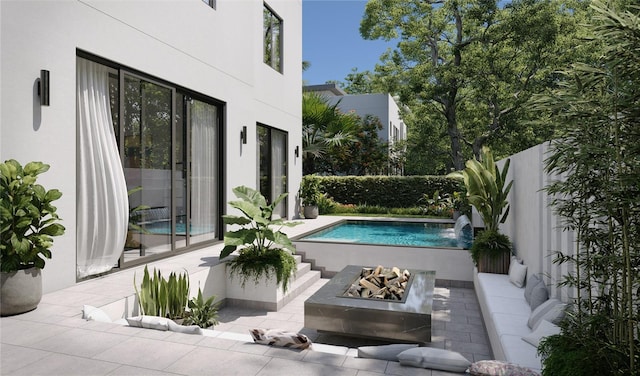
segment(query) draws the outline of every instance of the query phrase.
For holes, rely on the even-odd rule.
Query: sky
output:
[[[311,64],[309,69],[303,73],[303,79],[306,85],[324,84],[328,80],[344,81],[346,76],[350,73],[354,67],[360,72],[368,70],[374,71],[375,64],[380,61],[380,57],[388,47],[394,48],[395,43],[388,43],[382,40],[364,40],[360,35],[359,30],[360,22],[364,13],[366,0],[303,0],[303,59]]]

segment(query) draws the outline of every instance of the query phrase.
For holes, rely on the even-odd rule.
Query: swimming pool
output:
[[[355,220],[348,220],[334,225],[330,227],[300,238],[302,240],[366,244],[376,244],[406,246],[441,247],[453,248],[457,247],[454,225],[449,223],[420,222]]]
[[[452,221],[434,221],[395,219],[337,219],[324,227],[292,238],[296,251],[303,259],[311,263],[313,268],[322,272],[323,278],[331,278],[347,265],[392,266],[409,269],[435,270],[437,280],[462,281],[467,284],[471,284],[473,280],[473,264],[468,250],[457,246],[455,238],[455,227]],[[412,231],[426,234],[435,230],[443,239],[434,240],[431,245],[388,244],[392,238],[408,238],[413,237],[407,234]],[[363,236],[363,229],[367,227],[385,240],[382,244],[373,242],[371,237]],[[341,232],[350,229],[351,235],[338,235],[334,231],[342,227]],[[407,239],[403,239],[399,242],[407,242]]]

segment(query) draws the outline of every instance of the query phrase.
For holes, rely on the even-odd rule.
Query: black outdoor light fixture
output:
[[[247,144],[247,127],[243,125],[240,136],[242,144]]]
[[[296,158],[299,157],[299,146],[296,146],[294,153]]]
[[[50,97],[49,70],[40,70],[40,78],[38,82],[38,94],[40,98],[40,104],[43,106],[50,106]]]

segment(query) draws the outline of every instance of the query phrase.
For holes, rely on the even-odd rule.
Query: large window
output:
[[[220,239],[220,204],[222,150],[220,137],[222,106],[217,101],[105,61],[100,62],[109,67],[109,103],[117,147],[121,158],[129,201],[129,228],[120,264],[138,263],[142,257],[160,257],[174,251]]]
[[[263,28],[264,62],[279,72],[282,72],[282,19],[280,18],[265,4],[263,11]]]
[[[267,126],[259,125],[257,127],[259,170],[258,180],[261,194],[266,197],[268,202],[272,202],[281,194],[287,192],[287,133]],[[286,200],[283,200],[273,213],[283,218],[287,218],[287,209]]]

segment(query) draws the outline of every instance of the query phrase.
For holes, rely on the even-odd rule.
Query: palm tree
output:
[[[316,160],[325,157],[330,151],[332,147],[337,147],[341,146],[345,143],[353,142],[359,126],[359,117],[354,114],[344,114],[340,112],[338,108],[339,102],[333,105],[329,104],[327,98],[315,92],[307,92],[303,94],[303,130],[302,134],[303,140],[302,144],[303,148],[302,156],[303,160],[303,172],[305,175],[315,173],[316,165]]]

